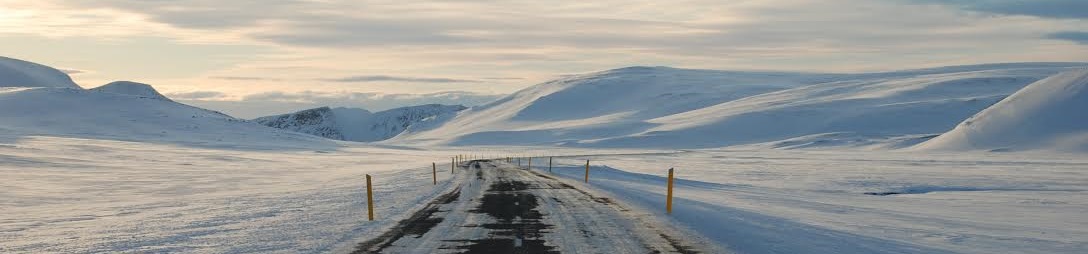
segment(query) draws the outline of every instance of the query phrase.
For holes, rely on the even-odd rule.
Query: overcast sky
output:
[[[482,101],[562,75],[638,65],[717,69],[858,72],[982,63],[1038,61],[1088,61],[1088,0],[809,0],[535,1],[481,1],[197,0],[159,1],[143,0],[0,0],[0,54],[65,69],[84,87],[94,87],[117,79],[149,83],[173,98],[189,102],[206,102],[230,113],[250,115],[322,104],[384,108],[423,101],[433,96],[437,102]],[[245,101],[258,106],[254,112],[234,113]]]

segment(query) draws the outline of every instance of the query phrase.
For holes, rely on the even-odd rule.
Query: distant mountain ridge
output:
[[[99,87],[88,89],[92,91],[105,92],[137,96],[147,98],[163,100],[171,100],[160,93],[150,85],[147,84],[129,81],[115,81]]]
[[[428,122],[439,121],[467,108],[460,105],[450,105],[430,104],[398,108],[372,113],[364,109],[352,108],[336,108],[324,107],[309,109],[287,114],[260,117],[252,120],[265,126],[299,132],[338,140],[368,142],[385,140],[397,136],[409,129],[414,125],[423,124],[434,124]]]
[[[756,149],[817,149],[838,148],[907,149],[927,151],[1014,151],[1039,150],[1088,151],[1088,124],[1084,123],[1088,86],[1088,63],[1011,63],[958,66],[874,73],[843,74],[701,70],[639,66],[568,76],[529,87],[488,104],[474,107],[433,104],[393,109],[375,113],[363,109],[322,107],[245,121],[213,111],[173,102],[149,85],[124,80],[84,90],[62,71],[35,63],[0,57],[0,129],[7,135],[59,135],[128,140],[144,140],[233,147],[254,144],[306,147],[328,147],[337,145],[331,139],[408,146],[485,145],[554,146],[608,148],[684,149],[741,146]]]

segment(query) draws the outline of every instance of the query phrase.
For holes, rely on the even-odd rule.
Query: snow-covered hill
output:
[[[332,139],[365,142],[385,140],[398,135],[415,125],[437,125],[433,122],[449,119],[453,115],[466,108],[459,105],[446,105],[430,104],[392,109],[375,113],[363,109],[353,108],[334,108],[324,107],[305,110],[289,114],[261,117],[253,120],[256,122],[271,127],[315,135]]]
[[[151,86],[147,84],[129,81],[115,81],[102,86],[90,89],[89,90],[101,92],[105,92],[130,95],[162,100],[169,100],[167,97],[161,94]]]
[[[469,109],[443,125],[429,130],[411,132],[388,141],[407,144],[442,145],[555,145],[591,147],[658,148],[700,148],[761,143],[793,139],[791,143],[772,146],[786,148],[837,146],[879,146],[901,147],[915,144],[952,128],[959,122],[1035,81],[1071,68],[1086,66],[1079,63],[1021,63],[962,66],[880,73],[848,74],[775,73],[767,72],[735,72],[648,67],[633,67],[570,77],[533,86],[491,104]]]
[[[26,61],[10,58],[0,56],[0,87],[47,87],[68,88],[81,89],[67,74],[54,68]]]
[[[470,108],[444,124],[429,130],[412,131],[389,141],[422,144],[485,145],[498,144],[521,145],[548,145],[634,134],[652,127],[646,120],[701,108],[754,95],[822,82],[840,75],[773,72],[740,72],[679,69],[664,67],[630,67],[569,77],[533,86],[486,105]]]
[[[1080,69],[1062,73],[1034,83],[961,123],[952,130],[934,139],[917,146],[917,150],[999,150],[1052,149],[1068,151],[1088,151],[1088,111],[1088,73],[1088,69]]]
[[[154,142],[221,147],[290,147],[331,146],[336,144],[327,140],[302,134],[280,130],[241,120],[213,111],[198,108],[170,101],[121,94],[61,88],[0,88],[0,123],[0,128],[5,136],[30,136],[39,135]]]
[[[986,108],[1028,84],[1067,69],[1048,65],[1038,66],[1025,64],[1021,65],[1002,65],[992,69],[961,71],[961,68],[951,68],[949,72],[927,72],[919,75],[914,71],[859,75],[842,80],[760,95],[648,121],[657,125],[644,132],[633,135],[588,142],[583,145],[614,147],[643,145],[666,147],[716,147],[778,141],[817,134],[836,133],[835,135],[813,140],[814,144],[802,147],[810,148],[843,145],[857,145],[842,141],[880,137],[897,144],[896,137],[936,134],[950,130],[960,121]]]

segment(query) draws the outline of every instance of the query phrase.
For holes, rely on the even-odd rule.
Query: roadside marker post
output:
[[[550,174],[552,171],[552,159],[554,158],[550,157],[549,156],[549,161],[548,168]]]
[[[673,197],[674,168],[670,168],[668,174],[667,191],[667,195],[666,206],[667,214],[671,214],[672,211]]]
[[[532,165],[532,157],[528,157],[528,169],[531,170],[532,168],[531,163]]]
[[[432,170],[433,184],[436,185],[437,185],[437,178],[436,174],[437,170],[436,169],[436,163],[432,162]]]
[[[586,159],[585,162],[585,183],[590,183],[590,160]]]
[[[374,210],[373,208],[374,206],[372,190],[372,180],[371,182],[372,177],[368,174],[366,176],[367,204],[368,202],[367,208],[368,206],[368,217],[369,221],[373,221],[374,219]]]
[[[455,159],[451,158],[451,169],[450,173],[452,174],[454,173],[455,163]]]

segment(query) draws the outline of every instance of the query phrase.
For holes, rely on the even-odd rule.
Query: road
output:
[[[373,239],[359,244],[354,253],[700,253],[696,249],[683,241],[681,235],[655,227],[644,218],[608,198],[596,196],[545,174],[524,169],[504,162],[481,160],[462,164],[458,173],[476,175],[468,178],[452,191],[435,199],[423,209],[397,224],[393,229]]]

